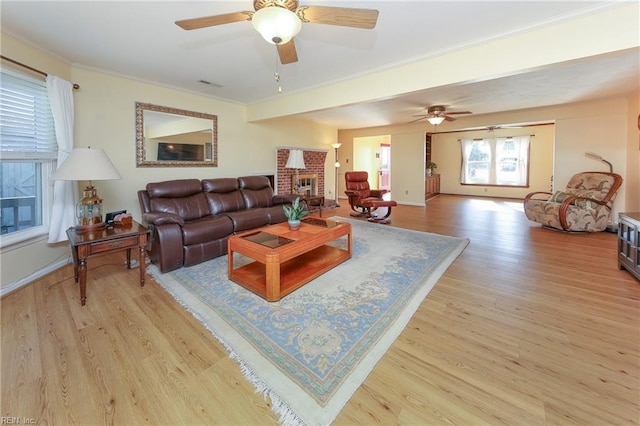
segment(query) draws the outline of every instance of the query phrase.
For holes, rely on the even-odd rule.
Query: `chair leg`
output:
[[[350,214],[353,217],[369,217],[370,214],[368,209],[364,207],[358,206],[357,207],[352,205],[351,207],[352,211]],[[358,209],[359,207],[361,210],[360,212]]]

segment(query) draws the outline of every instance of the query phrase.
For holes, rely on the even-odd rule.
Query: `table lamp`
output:
[[[292,149],[289,152],[289,156],[286,163],[285,168],[291,168],[295,169],[295,182],[294,193],[298,193],[300,187],[299,176],[299,169],[305,169],[304,157],[304,153],[302,150]]]
[[[76,216],[79,224],[74,228],[79,231],[87,231],[97,229],[105,226],[102,215],[103,211],[102,202],[92,184],[92,180],[104,180],[121,179],[121,176],[105,152],[101,149],[94,149],[90,148],[74,148],[70,155],[52,175],[52,180],[73,181],[85,180],[89,181],[83,192],[83,197],[76,205]]]

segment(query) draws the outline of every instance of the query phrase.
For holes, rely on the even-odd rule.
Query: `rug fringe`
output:
[[[160,286],[165,291],[199,322],[204,326],[219,343],[223,345],[229,354],[229,357],[239,364],[239,367],[242,374],[255,388],[255,392],[271,400],[272,407],[272,411],[279,416],[279,422],[284,426],[306,426],[306,424],[290,407],[279,395],[269,388],[266,384],[255,372],[252,368],[243,361],[230,346],[209,327],[204,319],[196,312],[190,309],[176,294],[160,284]],[[148,273],[153,276],[157,283],[159,281],[156,272],[153,268],[148,268]]]

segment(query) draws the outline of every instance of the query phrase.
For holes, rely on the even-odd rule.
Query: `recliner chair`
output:
[[[527,194],[523,201],[525,213],[528,219],[540,223],[544,226],[566,231],[583,232],[597,232],[605,230],[610,220],[612,206],[617,191],[621,185],[623,180],[621,176],[615,173],[603,172],[580,172],[571,177],[564,191],[557,191],[553,194],[546,192],[534,192]],[[544,195],[544,199],[534,198]]]
[[[350,171],[345,173],[346,189],[345,193],[348,197],[352,211],[351,216],[366,216],[370,222],[389,223],[388,217],[391,215],[391,207],[398,205],[395,201],[387,200],[383,200],[383,195],[387,193],[387,190],[371,189],[368,180],[368,173],[365,171]],[[387,207],[387,212],[383,217],[379,217],[372,212],[381,207]]]

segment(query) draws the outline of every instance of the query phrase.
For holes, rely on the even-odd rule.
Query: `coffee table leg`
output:
[[[227,254],[228,262],[228,278],[231,279],[233,270],[234,270],[234,252],[229,246],[228,251],[228,256]]]
[[[280,292],[280,264],[278,259],[271,257],[267,256],[265,267],[266,269],[266,292],[265,297],[267,301],[277,301],[281,299]]]

